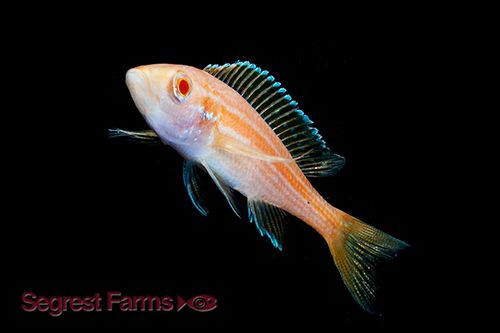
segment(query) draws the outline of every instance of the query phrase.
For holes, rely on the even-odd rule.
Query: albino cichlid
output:
[[[334,175],[344,164],[344,158],[329,151],[309,119],[274,78],[265,71],[248,62],[237,62],[233,64],[209,65],[203,70],[181,65],[160,64],[136,67],[126,73],[126,82],[135,104],[152,130],[136,132],[120,130],[110,130],[111,137],[124,136],[143,141],[153,141],[158,139],[177,150],[184,158],[184,183],[194,205],[205,216],[208,212],[199,183],[198,172],[204,169],[214,181],[236,214],[240,216],[234,197],[234,190],[244,195],[248,201],[248,215],[261,234],[269,238],[275,247],[282,249],[287,212],[304,221],[324,237],[345,284],[357,302],[369,313],[379,312],[376,301],[378,290],[375,275],[376,266],[381,260],[395,257],[407,244],[368,225],[332,206],[314,188],[306,177],[321,177]]]

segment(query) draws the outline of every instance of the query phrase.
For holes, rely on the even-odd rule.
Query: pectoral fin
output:
[[[294,160],[293,158],[287,158],[268,154],[256,148],[241,142],[229,136],[219,133],[211,146],[238,155],[270,162],[290,162]]]

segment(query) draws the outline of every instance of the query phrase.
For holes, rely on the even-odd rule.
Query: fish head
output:
[[[163,142],[172,146],[180,151],[186,151],[191,147],[207,145],[217,116],[207,111],[203,102],[205,98],[203,77],[198,69],[187,66],[162,64],[154,65],[140,66],[129,70],[126,75],[126,82],[135,104],[151,128],[156,132]]]

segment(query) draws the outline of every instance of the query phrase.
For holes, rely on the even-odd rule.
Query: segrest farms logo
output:
[[[197,295],[185,300],[178,294],[175,303],[173,298],[169,296],[133,296],[123,295],[119,290],[105,293],[104,300],[100,293],[96,293],[91,296],[54,296],[48,297],[42,296],[38,296],[33,292],[24,292],[22,295],[22,309],[27,312],[35,312],[33,311],[48,312],[51,316],[58,317],[63,313],[69,311],[73,312],[114,311],[171,311],[175,309],[179,311],[186,307],[198,312],[206,312],[214,310],[217,306],[217,299],[209,295]]]

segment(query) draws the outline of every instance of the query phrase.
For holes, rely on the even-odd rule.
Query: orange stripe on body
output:
[[[296,163],[272,163],[254,160],[249,160],[249,163],[253,163],[252,167],[260,167],[259,173],[269,175],[279,176],[282,191],[288,199],[279,206],[310,225],[321,234],[331,236],[336,231],[341,212],[326,202],[310,183],[300,169]],[[279,138],[261,117],[247,102],[243,105],[241,96],[229,94],[220,95],[214,90],[210,97],[211,101],[210,106],[219,108],[220,114],[218,122],[220,130],[231,129],[223,134],[232,136],[236,139],[244,138],[251,146],[271,155],[283,157],[292,157]],[[250,186],[260,186],[272,193],[275,189],[269,188],[275,184],[263,182],[255,184],[246,184]],[[269,204],[277,204],[270,199]],[[240,138],[234,137],[236,133]]]

